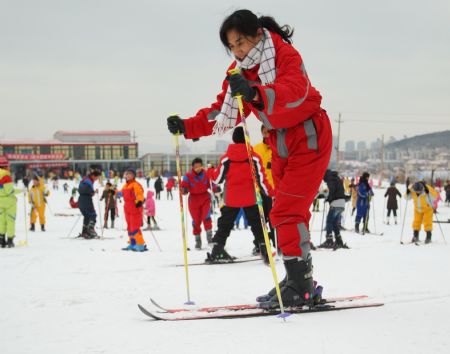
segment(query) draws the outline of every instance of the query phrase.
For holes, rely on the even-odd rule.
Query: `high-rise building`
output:
[[[355,150],[355,141],[353,140],[348,140],[347,142],[346,140],[345,147],[345,152],[354,152]]]
[[[367,150],[367,146],[365,141],[359,141],[357,144],[357,149],[358,151],[362,151]]]

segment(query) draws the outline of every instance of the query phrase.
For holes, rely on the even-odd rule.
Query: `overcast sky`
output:
[[[223,18],[238,8],[247,8],[259,14],[272,15],[280,24],[289,24],[295,28],[294,44],[303,57],[311,82],[323,95],[323,107],[329,112],[336,134],[338,112],[342,112],[341,141],[351,139],[372,141],[383,134],[398,138],[436,131],[450,129],[450,1],[389,0],[289,1],[203,1],[31,0],[0,0],[0,139],[15,138],[50,138],[55,130],[85,130],[118,129],[135,130],[143,152],[167,149],[173,143],[166,129],[166,117],[175,111],[188,118],[202,107],[209,105],[218,93],[227,67],[232,60],[220,43],[218,31]],[[254,117],[251,121],[253,142],[259,140],[258,123]],[[197,149],[212,145],[215,138],[206,138],[196,144]]]

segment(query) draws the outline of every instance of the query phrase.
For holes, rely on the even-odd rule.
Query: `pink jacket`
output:
[[[148,190],[145,204],[145,212],[147,216],[155,216],[156,209],[155,206],[155,200],[153,199],[154,193],[155,192],[149,191]]]

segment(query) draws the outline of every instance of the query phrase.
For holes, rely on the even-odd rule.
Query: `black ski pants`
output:
[[[229,237],[230,233],[234,226],[234,222],[239,212],[240,208],[238,207],[231,207],[223,206],[220,211],[221,211],[221,215],[218,220],[218,229],[215,234],[213,238],[213,242],[225,246],[227,238]],[[247,218],[253,234],[254,238],[254,242],[255,246],[259,245],[264,243],[264,239],[263,232],[258,209],[257,204],[249,207],[243,207],[244,212]]]

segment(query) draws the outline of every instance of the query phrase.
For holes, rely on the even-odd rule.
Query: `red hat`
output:
[[[7,157],[1,156],[0,157],[0,167],[9,167],[10,163],[9,162],[6,158]]]

